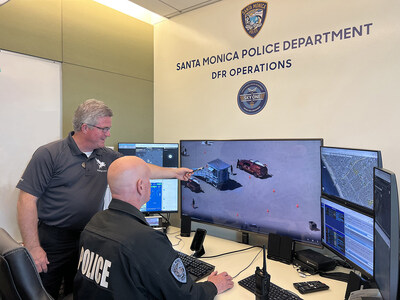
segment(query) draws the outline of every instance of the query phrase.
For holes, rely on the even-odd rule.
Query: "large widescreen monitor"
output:
[[[123,154],[126,155],[138,156],[147,162],[158,166],[167,167],[178,167],[179,155],[179,147],[178,143],[118,143],[118,151]],[[178,179],[151,179],[151,189],[150,200],[139,209],[144,213],[178,212],[179,205],[178,188]]]
[[[374,173],[374,201],[375,223],[374,229],[375,241],[375,252],[374,269],[375,273],[374,278],[384,300],[392,300],[399,299],[399,257],[400,253],[399,246],[399,238],[400,234],[399,223],[399,204],[396,178],[394,173],[385,169],[375,168]]]
[[[373,228],[373,217],[356,210],[353,208],[347,207],[342,203],[333,201],[323,196],[321,198],[322,224],[322,244],[363,273],[368,278],[373,278],[374,251]]]
[[[195,170],[191,180],[181,184],[181,213],[195,221],[208,223],[245,232],[253,232],[263,234],[273,233],[288,236],[298,241],[319,246],[321,242],[320,203],[321,186],[320,149],[323,139],[292,139],[290,140],[184,140],[180,141],[181,159],[181,166]]]
[[[329,196],[346,201],[372,213],[373,207],[373,171],[374,167],[382,167],[381,151],[328,147],[321,147],[321,155],[322,193]]]

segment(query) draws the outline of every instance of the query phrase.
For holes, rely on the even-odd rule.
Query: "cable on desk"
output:
[[[293,264],[292,267],[296,270],[300,277],[304,278],[308,276],[312,276],[312,274],[310,274],[307,272],[301,270],[301,267],[299,267]]]
[[[177,230],[177,231],[169,233],[166,233],[166,235],[170,235],[170,236],[174,235],[174,239],[175,238],[179,241],[175,244],[172,244],[173,247],[175,247],[179,245],[179,244],[184,240],[179,237],[180,233],[180,230]]]
[[[175,234],[179,235],[180,234],[180,230],[177,230],[177,231],[169,233],[165,233],[168,235],[177,235]]]
[[[179,240],[178,241],[177,243],[172,245],[174,247],[178,246],[181,242],[183,242],[183,239],[180,238],[178,233],[177,235],[176,233],[175,238]],[[182,246],[180,249],[180,250],[177,251],[180,251],[182,249],[184,245],[184,242]]]
[[[232,279],[234,279],[239,275],[246,270],[251,266],[258,256],[262,251],[264,249],[261,249],[256,255],[248,266],[243,269],[238,273],[234,276],[232,276]],[[255,246],[253,247],[257,247],[259,246]]]
[[[250,247],[243,249],[227,252],[212,256],[204,256],[200,257],[203,259],[208,258],[214,258],[226,255],[240,252],[252,249],[260,246],[250,246]]]
[[[170,217],[170,213],[167,213],[167,217],[163,216],[161,213],[157,213],[164,219],[165,219],[166,222],[168,227],[170,224],[170,220],[169,222]]]
[[[179,240],[178,241],[177,243],[172,245],[174,247],[179,245],[182,241],[182,239],[177,236],[179,235],[176,235],[175,238]]]

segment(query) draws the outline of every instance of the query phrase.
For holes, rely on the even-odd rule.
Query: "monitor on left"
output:
[[[130,155],[139,157],[148,163],[164,167],[178,167],[178,160],[179,148],[178,143],[118,143],[118,151],[125,155]],[[178,212],[178,179],[155,179],[151,181],[151,192],[150,199],[146,204],[142,206],[140,210],[145,213]]]

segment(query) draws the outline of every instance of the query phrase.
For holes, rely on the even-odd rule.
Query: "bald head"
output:
[[[149,200],[150,194],[150,184],[149,179],[150,173],[150,169],[142,159],[134,156],[125,156],[114,161],[109,168],[107,177],[111,192],[113,197],[131,204],[139,209],[145,203]]]

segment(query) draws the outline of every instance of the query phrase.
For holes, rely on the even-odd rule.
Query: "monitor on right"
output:
[[[399,204],[396,179],[395,174],[391,171],[380,168],[374,168],[374,210],[375,214],[374,235],[375,244],[374,273],[374,277],[378,287],[384,300],[396,300],[400,296],[399,291],[399,238],[400,234],[399,211]]]
[[[360,211],[351,207],[347,207],[342,201],[335,201],[323,196],[321,198],[321,207],[322,215],[321,219],[322,227],[322,244],[327,248],[349,263],[363,274],[366,278],[371,279],[373,275],[374,251],[374,240],[373,217]]]
[[[330,147],[324,147],[321,147],[321,167],[322,193],[331,197],[342,200],[353,205],[355,205],[368,212],[372,213],[373,209],[373,173],[374,167],[382,167],[381,151]]]

